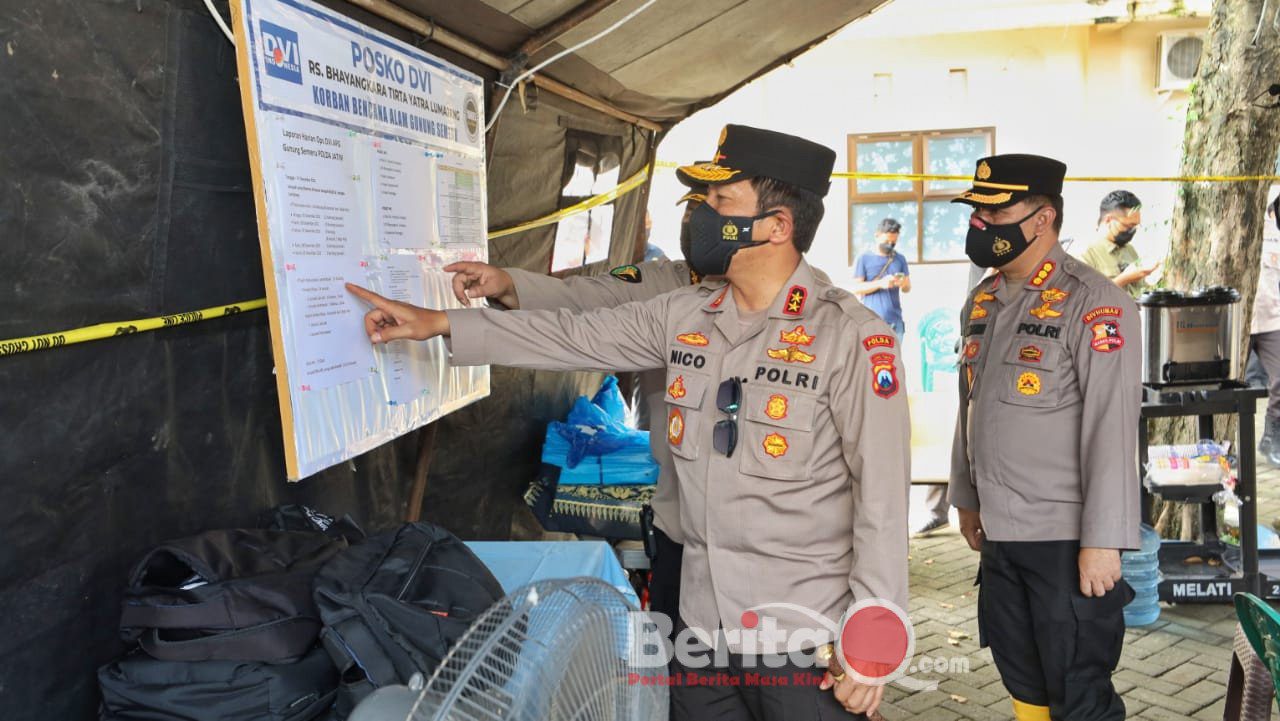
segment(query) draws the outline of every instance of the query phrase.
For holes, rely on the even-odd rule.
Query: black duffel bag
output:
[[[346,540],[311,532],[235,529],[211,531],[163,544],[149,552],[133,570],[124,597],[120,631],[125,641],[138,641],[145,652],[156,659],[172,661],[232,661],[287,662],[301,657],[316,641],[321,625],[311,592],[312,583],[320,567],[348,546]]]
[[[335,707],[337,718],[346,718],[356,703],[380,686],[407,683],[414,673],[430,674],[477,617],[504,596],[502,588],[482,561],[455,535],[430,523],[412,523],[353,545],[327,563],[315,580],[315,599],[325,626],[320,640],[343,676]]]
[[[296,662],[285,664],[227,661],[202,661],[194,662],[160,661],[136,651],[99,669],[98,676],[102,696],[101,721],[309,721],[328,711],[332,704],[338,684],[337,672],[327,654],[316,647]]]

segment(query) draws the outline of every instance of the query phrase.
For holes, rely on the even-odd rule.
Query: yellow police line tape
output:
[[[267,304],[265,297],[226,306],[138,320],[104,323],[66,331],[0,341],[0,356],[43,350],[139,332],[143,332],[221,317],[243,311],[265,308]],[[487,236],[489,240],[556,223],[566,218],[610,202],[642,185],[649,176],[649,168],[645,167],[609,191],[553,213],[519,225],[491,232]]]
[[[1068,176],[1063,179],[1067,182],[1246,182],[1259,181],[1280,182],[1280,175],[1258,175],[1254,176]],[[930,181],[962,181],[969,182],[973,180],[972,175],[948,175],[858,172],[835,172],[830,176],[835,179]]]
[[[143,319],[105,323],[59,332],[0,341],[0,356],[43,350],[112,337],[178,326],[216,318],[220,318],[266,307],[266,298],[259,299],[188,312]]]
[[[154,330],[223,317],[244,311],[266,308],[267,303],[265,297],[220,307],[131,321],[111,322],[60,332],[0,341],[0,356],[42,350],[111,337]],[[489,232],[486,238],[490,240],[552,224],[610,202],[640,187],[649,178],[649,168],[645,167],[610,190],[568,207],[518,225]],[[1069,182],[1280,182],[1280,176],[1272,175],[1252,176],[1181,176],[1159,177],[1124,176],[1085,176],[1064,178]],[[929,181],[969,181],[973,177],[966,175],[946,175],[856,172],[834,172],[832,179]],[[669,161],[655,161],[655,168],[675,169],[679,164]]]
[[[514,226],[489,232],[487,236],[489,240],[556,223],[566,218],[608,203],[640,187],[649,178],[649,168],[646,166],[611,190],[539,218]]]
[[[1280,175],[1254,175],[1250,176],[1068,176],[1063,179],[1067,182],[1254,182],[1259,181],[1280,182]],[[929,181],[972,181],[973,177],[969,175],[919,174],[911,173],[839,172],[833,172],[830,176],[834,179]],[[670,161],[656,161],[656,167],[664,169],[675,169],[682,164]]]

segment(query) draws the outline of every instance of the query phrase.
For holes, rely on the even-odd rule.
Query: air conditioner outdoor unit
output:
[[[1157,48],[1158,54],[1158,72],[1156,88],[1160,92],[1186,90],[1197,74],[1207,32],[1201,30],[1162,32],[1158,38]]]

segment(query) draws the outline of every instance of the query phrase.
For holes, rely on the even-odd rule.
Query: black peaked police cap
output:
[[[768,177],[814,193],[821,197],[827,194],[836,156],[833,150],[822,145],[796,136],[746,126],[729,124],[722,131],[713,161],[677,168],[677,174],[682,183],[691,186],[695,184],[720,185],[757,177]]]
[[[689,189],[676,203],[678,205],[688,201],[692,201],[699,204],[705,202],[708,191],[708,186],[705,182],[697,181],[692,178],[677,171],[677,179]],[[704,165],[711,161],[697,161],[694,165]]]
[[[1002,208],[1016,203],[1032,195],[1061,196],[1066,168],[1065,164],[1052,158],[1029,154],[1006,154],[982,158],[977,163],[972,187],[951,201],[978,207]]]

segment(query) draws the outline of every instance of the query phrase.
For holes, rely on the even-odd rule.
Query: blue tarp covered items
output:
[[[649,433],[625,426],[625,404],[617,387],[616,377],[608,376],[592,401],[582,395],[577,399],[565,422],[553,422],[548,425],[542,455],[542,462],[561,468],[559,481],[560,485],[639,485],[656,483],[659,468],[649,452]]]

